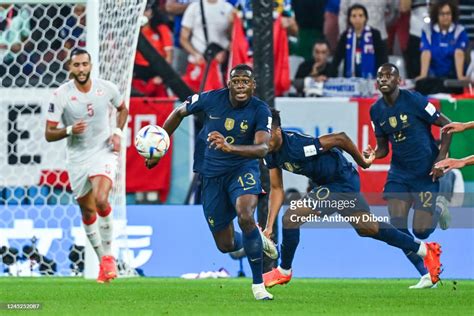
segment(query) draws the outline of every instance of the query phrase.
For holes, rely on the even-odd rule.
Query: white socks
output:
[[[427,255],[427,249],[426,244],[422,241],[420,241],[420,246],[417,252],[417,254],[423,258]]]
[[[113,228],[113,218],[110,206],[104,211],[98,211],[99,219],[99,231],[101,236],[103,251],[104,249],[104,255],[109,256],[113,256],[112,250]]]
[[[84,227],[86,234],[87,237],[95,251],[100,261],[101,259],[104,254],[104,250],[102,246],[101,235],[99,232],[99,227],[97,217],[95,213],[90,220],[91,221],[85,222],[83,218],[83,221]]]
[[[279,266],[277,268],[281,274],[286,275],[284,276],[288,276],[290,275],[292,271],[291,269],[287,270],[282,268]]]

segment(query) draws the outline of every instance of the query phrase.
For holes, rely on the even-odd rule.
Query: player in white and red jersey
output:
[[[111,248],[113,220],[109,200],[109,194],[113,185],[122,135],[122,131],[128,116],[128,111],[115,84],[105,80],[89,78],[92,68],[90,55],[86,50],[76,49],[71,54],[69,69],[72,79],[59,87],[54,93],[49,106],[46,125],[45,137],[48,142],[56,141],[67,138],[67,169],[73,192],[81,209],[83,222],[87,237],[99,258],[100,264],[100,270],[97,282],[102,283],[107,282],[117,276],[115,260]],[[116,127],[112,132],[110,125],[110,118],[112,107],[117,108]],[[58,128],[60,121],[65,127]]]

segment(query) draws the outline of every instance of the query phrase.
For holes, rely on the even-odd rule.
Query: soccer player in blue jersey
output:
[[[364,152],[367,156],[375,154],[376,159],[385,157],[389,152],[389,142],[392,147],[392,156],[390,168],[384,190],[384,197],[388,202],[388,208],[391,218],[391,224],[407,234],[411,234],[407,228],[409,210],[413,206],[414,210],[413,223],[413,234],[420,239],[425,239],[433,232],[439,220],[448,216],[447,209],[441,209],[436,205],[437,195],[439,188],[438,178],[443,175],[443,170],[435,167],[436,162],[446,158],[451,140],[451,134],[442,133],[439,151],[431,132],[431,125],[444,126],[448,124],[450,120],[438,112],[433,104],[429,102],[427,98],[416,92],[399,89],[400,77],[398,69],[395,65],[388,63],[379,67],[377,74],[377,86],[383,97],[374,103],[370,110],[370,114],[377,142],[375,150],[369,146]],[[433,286],[433,280],[420,258],[412,251],[403,251],[421,275],[420,281],[409,288],[428,288]]]
[[[253,96],[256,85],[252,68],[246,65],[238,65],[231,70],[227,88],[193,95],[179,107],[172,112],[162,127],[171,135],[186,116],[200,112],[205,112],[205,120],[203,130],[199,135],[207,135],[207,146],[199,146],[202,150],[196,151],[194,159],[198,160],[199,172],[202,177],[202,195],[204,214],[219,251],[226,253],[238,251],[243,247],[247,256],[253,275],[252,291],[257,300],[273,299],[273,295],[267,292],[263,283],[262,274],[263,268],[262,251],[275,259],[278,255],[276,248],[259,230],[254,219],[254,213],[258,200],[258,195],[262,193],[258,158],[262,158],[267,154],[272,118],[268,104]],[[243,235],[234,231],[233,220],[236,216]],[[146,165],[150,168],[157,164],[158,160],[147,160]]]
[[[281,262],[279,266],[271,271],[264,274],[264,282],[267,287],[288,283],[292,276],[292,263],[299,241],[300,231],[299,227],[312,215],[325,216],[337,212],[341,215],[350,219],[350,223],[360,236],[373,238],[385,242],[390,245],[417,254],[429,270],[434,282],[438,282],[440,270],[440,257],[439,244],[414,241],[414,237],[398,230],[389,223],[379,222],[371,215],[369,207],[365,199],[360,193],[360,181],[358,172],[354,167],[342,154],[342,150],[350,154],[361,168],[369,168],[376,155],[365,157],[358,151],[356,146],[344,132],[325,135],[318,138],[291,132],[281,131],[281,122],[278,110],[272,110],[272,135],[269,146],[269,152],[264,159],[267,166],[270,170],[270,182],[269,213],[264,235],[271,236],[272,228],[284,199],[284,193],[282,175],[282,169],[298,174],[304,175],[317,184],[308,195],[298,202],[306,202],[306,206],[301,203],[293,203],[298,207],[289,208],[283,218],[283,239],[281,247]]]

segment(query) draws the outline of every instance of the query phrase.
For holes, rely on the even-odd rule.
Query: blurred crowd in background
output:
[[[275,87],[276,95],[305,96],[301,80],[308,78],[315,82],[323,82],[333,77],[374,79],[378,66],[386,62],[395,63],[400,69],[402,77],[409,80],[416,89],[425,94],[460,91],[443,85],[445,78],[469,82],[474,76],[470,57],[474,35],[474,2],[467,0],[274,0],[274,35]],[[252,64],[252,0],[149,0],[140,32],[194,91],[224,87],[229,67],[242,62]],[[66,79],[64,63],[71,48],[85,45],[86,6],[80,4],[51,7],[37,5],[29,9],[14,5],[0,4],[0,73],[3,86],[39,86]],[[134,68],[133,95],[163,97],[172,95],[172,91],[164,84],[165,80],[148,69],[150,63],[137,51]],[[200,87],[206,63],[210,63],[205,87]],[[212,46],[211,58],[206,57],[206,50]]]

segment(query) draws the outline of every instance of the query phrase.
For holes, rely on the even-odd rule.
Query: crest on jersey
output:
[[[293,172],[294,170],[293,165],[291,163],[287,162],[285,162],[284,165],[286,170],[290,171],[288,172]]]
[[[50,103],[49,105],[48,112],[53,113],[55,112],[55,108],[54,103]]]
[[[104,91],[101,89],[97,89],[96,92],[96,96],[103,96],[104,95]]]
[[[408,117],[406,114],[400,114],[400,118],[402,122],[402,124],[406,124],[407,123]]]
[[[215,227],[214,226],[215,223],[213,218],[209,216],[208,219],[208,221],[211,227]]]
[[[240,128],[242,133],[246,132],[246,131],[248,128],[248,124],[247,120],[243,120],[240,125]]]
[[[225,125],[226,131],[227,129],[229,131],[233,129],[235,124],[235,120],[230,118],[226,118]]]
[[[397,125],[398,124],[397,119],[395,116],[391,116],[393,117],[389,117],[389,123],[392,128],[395,128]]]

